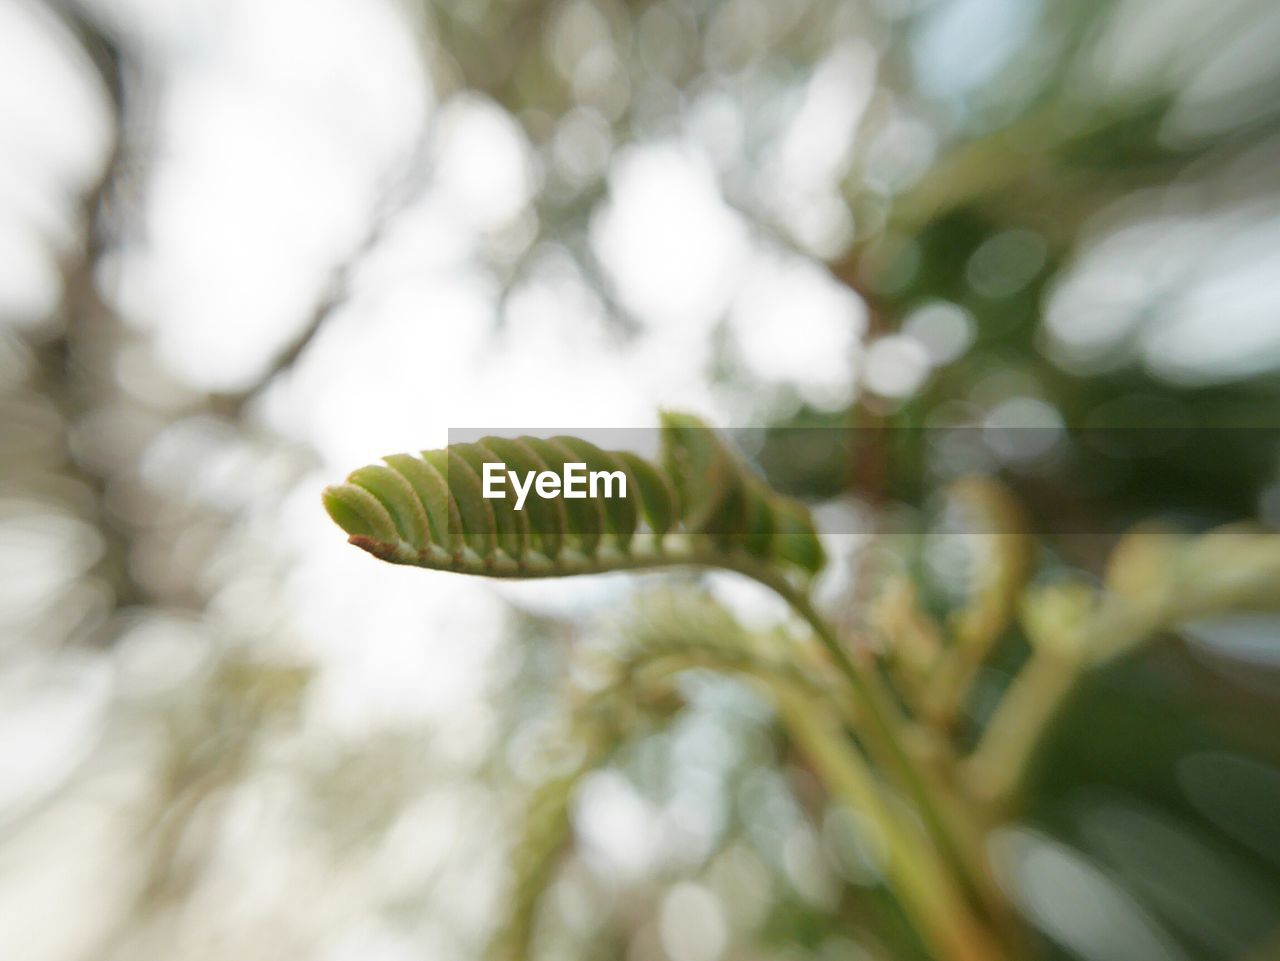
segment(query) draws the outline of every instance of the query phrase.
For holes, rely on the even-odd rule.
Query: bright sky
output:
[[[319,287],[361,236],[379,197],[406,165],[426,124],[432,174],[354,279],[352,293],[297,370],[270,394],[265,412],[273,429],[318,451],[322,467],[298,486],[282,514],[255,518],[288,546],[292,638],[324,668],[310,715],[316,736],[356,736],[385,727],[465,717],[470,731],[486,730],[480,699],[505,618],[489,587],[467,579],[378,565],[345,544],[319,508],[319,487],[387,452],[441,446],[450,427],[651,426],[660,406],[687,407],[725,425],[760,416],[718,393],[707,374],[715,328],[723,321],[741,362],[762,382],[796,384],[809,402],[831,409],[846,404],[859,377],[888,397],[908,395],[939,365],[957,359],[972,340],[972,318],[951,304],[926,305],[897,333],[863,351],[864,305],[811,261],[761,239],[719,193],[715,141],[732,144],[743,119],[726,100],[699,104],[685,132],[620,151],[608,175],[610,198],[590,238],[620,301],[646,325],[636,341],[620,348],[602,325],[604,305],[567,259],[550,254],[507,300],[504,330],[495,334],[500,292],[474,265],[480,243],[523,218],[537,181],[530,152],[516,124],[497,106],[470,95],[439,103],[425,79],[413,39],[389,0],[119,0],[111,6],[143,29],[161,85],[154,167],[148,171],[145,233],[118,263],[122,306],[130,322],[149,332],[171,372],[202,389],[233,389],[249,381],[307,319]],[[1228,379],[1274,361],[1280,351],[1273,211],[1241,210],[1214,224],[1146,208],[1096,237],[1049,303],[1047,332],[1065,365],[1096,361],[1133,327],[1152,291],[1179,280],[1177,306],[1139,346],[1155,371],[1184,380]],[[39,6],[29,0],[0,0],[0,312],[25,323],[47,311],[58,295],[48,239],[65,240],[75,196],[100,164],[107,133],[97,93]],[[810,250],[839,247],[857,225],[829,213],[854,125],[865,108],[877,66],[872,49],[840,46],[812,79],[767,174],[782,223]],[[927,85],[979,85],[1025,36],[1028,15],[1016,0],[957,0],[937,7],[918,49]],[[103,676],[78,664],[54,701],[39,692],[10,713],[0,745],[32,744],[32,729],[73,743],[96,723]],[[558,610],[617,595],[616,580],[528,586],[507,595]],[[926,128],[903,120],[881,161],[896,176],[923,169],[936,145]],[[42,757],[6,747],[0,785],[54,780]],[[195,484],[180,468],[165,468],[164,446],[184,443],[175,428],[149,460],[158,483]],[[663,919],[704,911],[706,896],[693,886],[673,892]],[[231,581],[223,608],[256,595],[248,577]],[[989,35],[1000,28],[978,58],[956,36]],[[623,797],[610,808],[618,818],[636,810],[636,799]],[[27,677],[5,676],[0,688],[31,691]]]

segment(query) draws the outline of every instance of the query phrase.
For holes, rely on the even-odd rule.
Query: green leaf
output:
[[[673,565],[717,566],[739,571],[776,585],[781,577],[809,578],[823,567],[824,555],[807,508],[773,491],[708,426],[687,414],[665,414],[663,421],[662,467],[628,451],[607,451],[582,438],[493,437],[415,456],[397,453],[352,473],[346,483],[325,490],[325,508],[356,545],[384,560],[464,573],[509,577],[560,576]],[[540,496],[532,485],[518,511],[515,487],[508,479],[499,498],[484,498],[482,478],[487,463],[498,463],[524,481],[544,470],[562,476],[566,463],[585,464],[587,473],[609,473],[612,495],[598,477],[594,497],[589,478],[586,497]],[[626,481],[626,497],[619,496],[621,479]]]
[[[678,510],[675,492],[668,478],[647,461],[632,452],[620,451],[614,454],[624,465],[635,482],[646,520],[652,532],[660,537],[675,526]]]
[[[378,499],[365,490],[350,484],[343,484],[326,488],[323,495],[323,503],[331,518],[352,537],[363,537],[378,541],[389,542],[397,539],[397,532],[390,514]]]
[[[748,507],[744,489],[746,478],[745,467],[704,423],[691,415],[666,412],[662,415],[663,466],[673,481],[682,509],[682,521],[691,530],[718,536],[730,544],[734,535],[741,535],[747,526]]]
[[[461,522],[455,505],[451,501],[446,481],[432,466],[422,459],[406,454],[394,454],[384,458],[388,465],[399,473],[409,482],[426,513],[432,543],[441,546],[451,554],[457,552],[462,546]]]
[[[450,449],[423,451],[423,459],[445,478],[451,499],[458,513],[461,531],[466,545],[484,559],[492,558],[497,545],[496,521],[490,501],[483,498],[480,478],[456,452]]]
[[[568,525],[564,531],[569,545],[589,556],[595,554],[605,527],[605,514],[603,506],[597,501],[590,499],[563,499]],[[523,439],[547,466],[547,470],[562,475],[564,464],[578,461],[576,455],[562,444],[555,440],[529,437]]]
[[[794,499],[780,495],[774,495],[772,501],[773,518],[775,525],[773,548],[779,559],[794,565],[811,574],[816,574],[826,565],[825,551],[817,534],[808,508]]]
[[[509,488],[504,488],[504,497],[485,500],[492,508],[498,545],[510,556],[518,558],[524,556],[529,544],[529,533],[525,514],[514,509],[514,495]],[[502,459],[479,444],[462,443],[451,446],[451,453],[462,459],[475,473],[478,480],[483,477],[484,465],[488,463],[504,464]]]
[[[348,479],[348,484],[353,484],[371,494],[386,508],[392,519],[400,540],[408,544],[424,546],[430,542],[428,521],[425,507],[413,488],[404,476],[388,467],[380,465],[370,465],[353,472]]]
[[[563,502],[559,499],[543,498],[532,490],[525,504],[529,515],[528,523],[533,545],[545,556],[553,559],[559,555],[564,542],[564,535],[568,522]],[[481,443],[507,464],[509,469],[522,473],[531,471],[540,472],[549,469],[545,463],[524,440],[499,437],[484,437]]]
[[[637,494],[635,481],[627,476],[627,497],[601,498],[607,529],[614,537],[620,549],[626,552],[637,527],[640,512],[636,504]],[[586,465],[588,472],[601,471],[611,473],[621,471],[625,476],[630,474],[617,458],[588,441],[568,436],[561,436],[552,439],[566,448]]]

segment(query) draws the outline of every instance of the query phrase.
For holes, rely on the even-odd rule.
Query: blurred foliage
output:
[[[610,332],[624,348],[643,328],[598,255],[591,231],[611,199],[616,162],[637,145],[679,140],[710,163],[718,189],[762,247],[813,265],[866,303],[858,385],[835,404],[758,376],[725,326],[707,375],[728,403],[775,428],[753,459],[776,491],[864,519],[869,532],[826,575],[841,641],[878,676],[964,760],[933,800],[976,810],[992,877],[957,895],[1016,957],[1265,959],[1280,951],[1280,739],[1276,739],[1277,620],[1220,613],[1275,603],[1274,536],[1217,529],[1248,518],[1275,526],[1280,482],[1275,434],[1280,368],[1274,337],[1239,338],[1242,312],[1265,334],[1280,171],[1280,21],[1265,0],[1155,2],[916,0],[623,2],[616,0],[473,0],[403,4],[441,103],[494,103],[520,126],[535,189],[528,211],[485,237],[485,266],[507,290],[562,255],[607,303]],[[333,931],[377,916],[418,938],[404,957],[465,957],[533,942],[532,957],[905,959],[938,956],[903,903],[879,816],[901,823],[900,790],[878,816],[836,771],[863,745],[824,659],[801,624],[759,630],[724,609],[725,584],[681,575],[607,622],[516,611],[491,760],[459,762],[448,733],[319,745],[305,733],[313,680],[283,610],[291,559],[276,552],[270,526],[315,462],[312,452],[265,429],[259,400],[305,356],[343,298],[346,263],[254,385],[209,397],[166,370],[147,331],[129,322],[112,259],[148,226],[151,124],[165,83],[125,5],[57,0],[44,9],[100,86],[113,146],[74,207],[71,238],[53,236],[60,298],[47,317],[0,319],[0,518],[11,585],[4,597],[3,680],[19,705],[51,693],[76,704],[80,746],[60,747],[50,726],[29,779],[5,796],[0,844],[21,854],[24,837],[63,838],[76,860],[105,866],[57,957],[325,957]],[[786,143],[807,100],[832,87],[856,101],[804,190],[787,181]],[[988,528],[957,536],[953,481],[992,476],[1038,536],[1009,553]],[[462,909],[457,874],[494,858],[493,846],[515,849],[509,892],[479,920]],[[302,918],[227,911],[233,897],[276,881]],[[303,867],[237,832],[272,816],[289,827]],[[86,797],[124,812],[90,845]],[[447,850],[418,875],[395,867],[394,852]],[[990,428],[1030,437],[1031,453],[990,443]],[[385,223],[375,219],[353,262],[378,249]],[[935,747],[913,730],[905,739],[927,767]],[[1188,315],[1202,333],[1178,347]]]
[[[536,942],[539,909],[571,833],[572,800],[581,783],[633,737],[639,717],[667,724],[682,706],[670,678],[694,669],[752,681],[774,708],[779,724],[830,796],[829,804],[859,813],[879,848],[881,880],[904,912],[910,943],[943,960],[1017,957],[1028,951],[1025,933],[1011,923],[1014,905],[1035,919],[1035,907],[1016,890],[1000,892],[994,878],[1018,872],[989,853],[1011,816],[1027,813],[1026,787],[1059,716],[1086,680],[1173,626],[1243,612],[1275,612],[1280,606],[1280,542],[1273,533],[1237,526],[1194,537],[1154,528],[1131,531],[1112,549],[1100,589],[1076,579],[1030,587],[1034,543],[1021,507],[992,479],[965,478],[946,492],[958,513],[946,540],[969,554],[948,559],[968,574],[945,623],[919,605],[911,577],[892,573],[867,607],[876,647],[851,656],[845,639],[812,606],[809,578],[825,561],[796,570],[789,549],[795,534],[774,510],[787,502],[748,475],[721,440],[688,415],[667,415],[663,427],[665,488],[655,468],[622,459],[573,438],[456,444],[418,459],[401,456],[353,472],[345,484],[325,489],[325,505],[355,545],[385,561],[501,578],[537,578],[676,566],[732,570],[772,590],[808,625],[816,651],[787,632],[753,633],[710,598],[646,597],[621,625],[632,646],[610,658],[614,677],[571,690],[569,772],[556,770],[531,791],[513,858],[507,922],[490,947],[496,958],[526,958]],[[585,497],[576,512],[596,515],[584,528],[565,517],[541,529],[504,499],[484,500],[473,462],[498,460],[492,449],[525,459],[577,456],[631,473],[631,497]],[[1027,655],[981,717],[965,717],[977,679],[1018,614]],[[1269,933],[1268,897],[1255,891],[1250,933],[1236,939],[1239,950]],[[637,485],[634,466],[653,472],[647,484]],[[797,528],[816,538],[807,514]],[[569,669],[569,678],[591,677],[591,671]],[[1121,817],[1140,816],[1121,803]],[[558,498],[539,505],[559,509]]]

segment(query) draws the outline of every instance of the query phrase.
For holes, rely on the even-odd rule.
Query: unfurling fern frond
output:
[[[690,415],[668,414],[663,417],[661,466],[626,451],[607,451],[581,438],[492,437],[413,455],[397,454],[353,472],[345,482],[324,491],[324,507],[355,545],[389,562],[474,574],[503,577],[543,577],[684,564],[730,567],[764,567],[803,576],[815,574],[826,561],[808,510],[802,504],[772,490],[707,426]],[[567,500],[530,487],[522,504],[507,485],[502,497],[485,498],[482,480],[487,462],[499,464],[523,477],[546,471],[562,475],[566,463],[585,464],[587,471],[625,476],[625,496],[617,496],[622,487]]]

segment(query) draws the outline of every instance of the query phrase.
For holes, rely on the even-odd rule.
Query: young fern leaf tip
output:
[[[628,451],[608,451],[577,437],[489,437],[415,455],[397,453],[351,473],[346,482],[326,488],[322,499],[327,512],[355,545],[388,562],[473,574],[503,577],[559,576],[677,565],[771,568],[803,580],[820,571],[826,559],[807,507],[771,489],[705,423],[687,414],[663,415],[661,463],[656,464]],[[617,481],[570,494],[567,479],[572,466]],[[533,476],[565,475],[565,491],[532,485]],[[511,470],[513,484],[489,491],[485,476]],[[517,475],[527,478],[519,496],[511,490]]]

